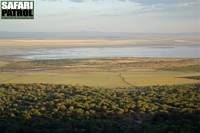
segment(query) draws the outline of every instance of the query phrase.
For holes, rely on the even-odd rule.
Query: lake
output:
[[[7,51],[1,52],[0,55],[15,56],[26,59],[40,60],[53,59],[71,59],[92,58],[96,58],[117,57],[163,57],[184,58],[200,58],[200,45],[182,45],[178,44],[180,45],[148,45],[116,46],[109,46],[81,47],[40,47],[14,48],[16,49],[11,48],[7,48]]]

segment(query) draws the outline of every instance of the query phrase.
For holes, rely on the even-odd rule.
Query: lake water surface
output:
[[[50,59],[72,59],[89,58],[93,58],[114,57],[163,57],[184,58],[200,58],[200,45],[139,45],[135,46],[116,46],[86,47],[45,47],[39,48],[35,47],[24,49],[18,49],[12,52],[12,50],[9,55],[16,56],[20,57],[20,58],[37,60]]]

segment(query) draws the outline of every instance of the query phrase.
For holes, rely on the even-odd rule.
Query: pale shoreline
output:
[[[50,46],[54,47],[61,46],[68,46],[72,47],[83,46],[114,46],[133,45],[141,45],[162,44],[196,44],[198,45],[200,41],[200,39],[194,39],[196,40],[188,39],[187,39],[184,40],[172,38],[174,39],[164,38],[159,38],[161,39],[156,38],[148,39],[150,38],[142,39],[136,38],[138,39],[0,39],[0,46],[22,46]]]

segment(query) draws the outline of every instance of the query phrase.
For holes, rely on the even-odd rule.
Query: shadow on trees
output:
[[[157,113],[151,114],[139,113],[135,115],[115,115],[109,116],[111,115],[97,116],[88,116],[90,117],[80,116],[66,117],[59,119],[48,118],[42,117],[33,117],[29,120],[25,120],[22,118],[13,118],[9,117],[0,119],[0,133],[198,133],[200,125],[200,112],[188,113],[181,113],[175,112],[173,113]]]

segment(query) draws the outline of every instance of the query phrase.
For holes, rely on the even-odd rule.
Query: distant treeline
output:
[[[96,88],[85,86],[57,85],[49,84],[0,84],[0,133],[198,133],[200,125],[200,84],[188,85],[164,86],[135,87],[127,88],[105,89],[107,88]]]

